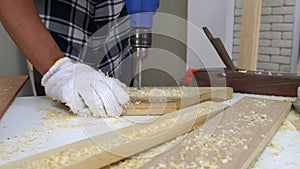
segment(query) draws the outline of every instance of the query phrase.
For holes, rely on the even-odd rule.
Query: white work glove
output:
[[[70,108],[73,113],[83,116],[98,116],[102,117],[115,116],[119,116],[123,111],[124,106],[129,102],[129,97],[126,91],[126,86],[117,79],[106,76],[101,72],[97,71],[91,67],[87,65],[77,62],[73,61],[69,58],[65,57],[54,64],[42,79],[42,84],[45,88],[46,95],[50,96],[54,99],[66,104]]]

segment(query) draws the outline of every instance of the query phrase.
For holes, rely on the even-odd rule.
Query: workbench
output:
[[[105,118],[79,117],[71,116],[67,109],[61,104],[49,100],[44,97],[17,97],[4,115],[0,122],[0,165],[19,159],[52,149],[96,135],[134,124],[135,123],[143,123],[156,118],[156,116],[130,116],[115,118]],[[300,116],[292,110],[289,115],[266,148],[252,167],[256,169],[267,168],[300,168],[300,133],[299,129],[291,123],[291,120],[300,120]],[[236,102],[245,96],[279,100],[287,99],[283,97],[268,96],[234,93],[233,99],[223,102],[230,105]]]

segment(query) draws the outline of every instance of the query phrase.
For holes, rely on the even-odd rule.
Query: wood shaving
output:
[[[133,139],[138,139],[143,138],[150,137],[154,135],[158,135],[159,133],[157,132],[158,130],[164,128],[162,129],[166,129],[160,132],[164,132],[170,127],[177,121],[177,120],[176,116],[175,118],[167,119],[158,124],[154,124],[149,126],[145,128],[141,128],[128,134],[121,134],[114,138],[111,138],[111,142],[109,143],[103,144],[104,147],[108,149],[113,149],[113,148],[118,146],[121,144],[127,143],[131,141]]]
[[[254,126],[257,124],[255,123],[265,124],[267,122],[272,122],[273,120],[266,114],[261,113],[257,113],[253,111],[250,111],[250,112],[244,115],[243,118],[245,119],[240,119],[246,121],[247,121],[250,126]]]
[[[209,131],[210,126],[201,127],[187,136],[182,143],[181,143],[174,149],[169,152],[164,156],[158,157],[146,164],[144,168],[151,166],[153,168],[201,168],[205,169],[220,168],[225,168],[229,166],[233,167],[233,157],[236,161],[237,155],[241,155],[252,151],[254,147],[253,148],[252,142],[256,143],[257,140],[253,140],[254,136],[260,140],[264,140],[267,134],[263,133],[260,129],[267,127],[269,128],[273,120],[272,112],[265,112],[270,104],[273,103],[263,99],[254,99],[251,103],[245,104],[241,102],[242,105],[237,106],[229,112],[225,111],[223,116],[228,117],[221,120],[220,125],[212,129],[213,135],[202,133]],[[216,121],[217,122],[207,123],[212,125],[218,122]],[[254,111],[246,111],[250,109]],[[258,138],[260,134],[262,138]],[[268,129],[264,132],[270,131]]]
[[[148,162],[154,157],[158,155],[163,153],[176,145],[187,135],[185,134],[180,136],[179,136],[169,141],[150,149],[140,153],[131,157],[115,163],[105,167],[102,169],[123,169],[134,168],[138,168],[142,166]],[[160,169],[161,168],[163,168],[167,165],[163,164],[159,164]]]
[[[300,115],[294,111],[291,111],[291,112],[284,122],[282,124],[280,128],[279,127],[279,131],[284,132],[291,132],[300,131],[297,126],[298,123],[300,118]],[[293,123],[297,123],[296,125]]]
[[[76,162],[78,162],[79,158],[81,161],[83,158],[87,158],[99,153],[102,151],[97,145],[92,145],[94,146],[91,146],[79,149],[78,148],[70,149],[66,151],[62,151],[55,153],[34,161],[32,161],[28,164],[22,166],[19,168],[26,169],[33,169],[40,168],[45,169],[62,168],[66,167]]]
[[[266,102],[265,104],[266,100],[264,100],[260,101],[262,100],[254,100],[254,105],[258,107],[267,107]]]
[[[291,123],[295,126],[298,131],[300,131],[300,121],[298,120],[291,120]]]
[[[269,148],[273,149],[274,152],[270,153],[270,155],[274,157],[275,156],[279,156],[280,154],[284,149],[283,147],[277,144],[271,142],[268,146]]]
[[[237,149],[237,147],[242,147],[242,149],[247,150],[249,140],[238,137],[239,133],[242,132],[248,133],[244,129],[236,128],[228,130],[223,130],[220,135],[213,135],[203,138],[203,135],[194,135],[191,139],[185,140],[183,143],[184,147],[179,154],[182,160],[186,160],[186,153],[192,150],[199,149],[199,156],[196,156],[190,164],[186,161],[170,162],[168,165],[164,163],[159,163],[151,168],[199,168],[199,166],[205,169],[211,169],[220,168],[220,165],[229,163],[232,159],[231,155],[228,150]],[[62,151],[55,154],[52,154],[42,159],[33,162],[26,166],[28,168],[46,168],[62,168],[71,164],[79,159],[90,157],[102,151],[98,146],[89,146],[91,147],[80,149],[75,148],[66,151]],[[161,147],[158,146],[154,148],[122,161],[111,165],[105,168],[137,168],[151,160],[151,158],[161,152]],[[79,127],[77,126],[71,126],[67,123],[76,116],[65,115],[60,112],[54,110],[50,110],[42,117],[43,121],[48,121],[51,123],[59,119],[64,122],[56,125],[55,128],[60,127],[60,128],[69,127]],[[145,137],[154,132],[159,128],[165,128],[174,124],[177,118],[167,120],[163,123],[159,125],[153,125],[149,127],[138,130],[128,134],[126,137],[133,138],[140,138]],[[264,124],[268,122],[272,122],[272,120],[267,114],[257,114],[254,110],[239,116],[251,125],[255,123]],[[112,146],[116,146],[121,142],[127,142],[121,137],[117,138],[112,138]],[[210,161],[204,158],[209,155],[209,153],[214,151],[218,151],[218,155],[212,160]],[[264,107],[267,105],[262,101],[256,102],[258,107]],[[176,140],[184,136],[182,136],[168,142],[174,146]],[[270,144],[276,149],[283,151],[279,146]]]
[[[283,101],[287,101],[292,102],[297,100],[297,97],[285,97],[284,96]]]
[[[182,94],[179,88],[178,89],[172,88],[161,89],[155,88],[149,88],[145,87],[141,89],[140,90],[132,88],[131,90],[130,88],[129,96],[133,98],[139,98],[144,99],[142,98],[161,97],[181,97],[182,95]]]
[[[277,144],[271,143],[272,144],[268,145],[270,147],[277,150],[282,151],[285,149],[281,146]]]
[[[14,159],[16,155],[21,154],[27,153],[26,150],[30,152],[34,152],[46,149],[41,142],[46,142],[52,139],[56,132],[61,129],[74,128],[81,128],[81,124],[72,124],[71,121],[76,117],[67,112],[63,111],[59,111],[54,109],[40,109],[36,112],[41,114],[41,127],[29,130],[26,130],[20,134],[9,138],[4,138],[0,143],[0,155],[2,160],[9,160]],[[43,141],[36,139],[40,139],[43,138]],[[34,145],[35,149],[31,146]]]
[[[43,127],[49,127],[50,131],[52,128],[53,130],[59,128],[59,129],[64,128],[79,128],[82,127],[78,124],[70,124],[70,122],[76,118],[76,116],[66,111],[64,111],[53,109],[47,109],[45,110],[41,109],[40,111],[42,114],[42,123]]]
[[[143,87],[143,88],[139,90],[136,88],[130,88],[129,90],[129,94],[130,98],[138,99],[138,101],[141,100],[148,100],[150,99],[152,101],[161,101],[161,99],[171,98],[174,99],[178,99],[184,97],[188,97],[192,96],[199,95],[199,91],[197,88],[185,87],[180,87],[176,88],[172,87],[168,88],[151,88]]]
[[[5,94],[14,88],[10,86],[11,87],[4,88],[0,88],[0,95],[4,95]]]

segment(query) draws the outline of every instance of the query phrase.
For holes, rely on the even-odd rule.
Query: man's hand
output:
[[[99,72],[87,65],[73,61],[68,58],[63,58],[51,67],[49,71],[45,74],[42,80],[42,84],[45,88],[46,94],[54,99],[66,104],[74,113],[83,116],[90,116],[88,115],[105,117],[110,116],[119,116],[123,112],[123,108],[129,101],[129,97],[126,91],[126,86],[117,79],[105,76],[102,72]]]

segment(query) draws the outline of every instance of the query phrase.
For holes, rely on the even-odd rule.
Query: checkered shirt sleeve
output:
[[[73,59],[84,62],[96,68],[100,69],[104,72],[110,75],[113,75],[115,71],[122,62],[124,60],[130,55],[131,51],[129,45],[129,30],[127,26],[119,26],[123,24],[128,25],[128,19],[126,10],[123,0],[35,0],[36,5],[41,19],[65,55]],[[88,42],[95,42],[95,38],[99,40],[95,48],[98,48],[100,52],[97,60],[93,60],[94,63],[90,63],[91,60],[84,55],[79,55]],[[90,40],[92,36],[94,40]]]

